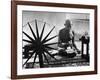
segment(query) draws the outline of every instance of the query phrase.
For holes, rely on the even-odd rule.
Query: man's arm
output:
[[[72,31],[73,35],[72,39],[72,43],[74,47],[77,51],[79,51],[75,43],[75,33],[76,32]]]

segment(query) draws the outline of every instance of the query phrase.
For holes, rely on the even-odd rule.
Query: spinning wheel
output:
[[[57,60],[48,50],[48,49],[57,50],[49,45],[59,44],[58,43],[58,42],[45,43],[57,37],[57,35],[53,36],[49,38],[48,38],[50,34],[51,34],[55,27],[55,26],[48,32],[44,38],[43,37],[44,32],[46,25],[46,23],[44,23],[41,33],[40,32],[39,30],[38,21],[36,20],[34,21],[35,25],[36,31],[35,33],[32,28],[33,26],[30,25],[30,22],[27,23],[28,27],[32,34],[32,37],[27,33],[24,31],[23,30],[23,35],[27,37],[29,39],[23,39],[23,43],[24,42],[28,43],[28,45],[26,45],[23,47],[24,51],[23,53],[24,57],[26,54],[27,56],[26,59],[27,60],[23,63],[23,67],[27,64],[29,60],[33,57],[33,59],[32,66],[33,64],[33,67],[36,62],[36,58],[40,59],[39,60],[39,64],[40,68],[43,68],[44,67],[44,63],[43,60],[44,58],[47,62],[49,66],[49,62],[47,56],[48,55],[52,58],[56,60]],[[31,52],[29,51],[32,50]],[[28,56],[29,55],[30,53],[30,56]],[[40,33],[40,35],[38,34]],[[33,56],[34,54],[34,58]]]

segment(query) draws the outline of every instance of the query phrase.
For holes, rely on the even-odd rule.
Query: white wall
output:
[[[0,80],[10,80],[10,73],[11,61],[10,63],[11,59],[11,50],[10,46],[11,42],[10,40],[11,36],[11,32],[10,34],[11,30],[11,4],[10,0],[0,0]],[[100,80],[100,70],[99,68],[98,71],[99,74],[95,75],[91,75],[77,76],[69,76],[65,77],[49,78],[45,78],[39,79],[41,78],[37,79],[29,79],[32,80]],[[81,4],[87,4],[98,5],[99,8],[98,13],[99,14],[98,17],[98,21],[100,21],[100,0],[36,0],[39,1],[53,2],[62,3],[69,3],[78,4],[76,3]],[[98,67],[100,67],[100,62],[99,64],[100,59],[100,57],[99,59],[100,53],[99,55],[100,50],[98,50]],[[98,27],[98,34],[100,33],[99,29],[100,27]],[[98,42],[100,39],[100,37],[98,37]],[[100,48],[100,45],[98,45],[98,48]],[[100,26],[100,24],[97,25]],[[100,42],[97,43],[100,44]]]

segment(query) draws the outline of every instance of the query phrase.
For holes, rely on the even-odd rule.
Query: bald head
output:
[[[66,20],[64,25],[66,29],[71,29],[71,21],[68,19]]]

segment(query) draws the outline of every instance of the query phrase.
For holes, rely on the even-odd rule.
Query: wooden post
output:
[[[82,53],[82,58],[84,58],[84,56],[87,60],[89,57],[89,37],[86,38],[85,36],[82,36],[80,40],[82,41],[81,49]],[[86,43],[86,54],[85,56],[83,52],[85,51],[84,50],[84,46]]]
[[[41,51],[38,55],[39,59],[39,63],[41,69],[42,68],[44,67],[43,61],[43,57]]]
[[[83,56],[84,46],[84,44],[82,40],[82,44],[81,48],[82,52],[82,56]]]

